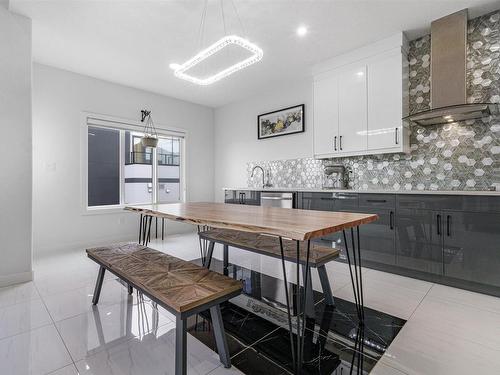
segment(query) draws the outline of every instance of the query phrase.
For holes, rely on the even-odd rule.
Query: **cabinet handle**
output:
[[[339,147],[342,152],[343,147],[342,149],[342,136],[340,136],[339,139]]]
[[[385,203],[388,201],[384,199],[368,199],[365,201],[373,203]]]
[[[390,229],[393,230],[394,230],[394,212],[392,211],[390,211]]]
[[[439,214],[436,216],[437,220],[437,235],[441,236],[441,215]]]
[[[353,195],[348,193],[347,194],[339,193],[333,193],[333,198],[338,199],[356,199],[357,197],[357,195]]]
[[[335,136],[334,139],[334,150],[337,151],[337,136]]]
[[[398,135],[399,133],[399,129],[397,126],[395,129],[395,144],[398,145],[399,143],[399,139]]]
[[[447,215],[447,236],[450,237],[451,235],[451,215]]]

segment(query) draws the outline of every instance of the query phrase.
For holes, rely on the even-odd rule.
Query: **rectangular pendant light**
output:
[[[209,85],[261,60],[263,56],[263,51],[258,46],[239,36],[232,35],[230,36],[226,36],[200,52],[193,57],[182,64],[170,64],[170,68],[174,70],[174,75],[177,77],[199,85]],[[215,74],[206,78],[200,78],[187,74],[186,71],[192,68],[211,56],[219,52],[231,44],[239,46],[247,50],[253,54],[251,56],[222,70]]]

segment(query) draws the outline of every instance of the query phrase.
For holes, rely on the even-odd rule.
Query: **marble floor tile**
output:
[[[81,270],[90,271],[97,270],[98,266],[94,262],[87,258],[84,247],[76,250],[62,251],[50,254],[39,256],[34,258],[33,267],[34,268],[35,280],[42,279],[66,272],[83,271]]]
[[[27,282],[25,283],[19,284],[6,287],[0,288],[0,308],[19,303],[31,300],[40,298],[39,294],[35,285],[33,282]]]
[[[401,371],[387,365],[380,361],[379,361],[375,367],[371,370],[370,375],[406,375],[405,373]]]
[[[493,312],[500,313],[500,298],[456,288],[438,284],[434,284],[428,294],[428,297],[449,301]]]
[[[334,261],[329,263],[325,266],[326,268],[332,290],[334,293],[339,290],[347,286],[351,287],[351,282],[349,270],[348,265],[345,263]],[[313,284],[316,285],[315,290],[321,290],[318,277],[316,272],[312,272]],[[365,277],[369,272],[373,271],[362,267],[362,272]]]
[[[97,274],[79,270],[81,271],[68,272],[67,271],[56,274],[40,279],[35,279],[35,283],[41,296],[48,296],[81,288],[91,284],[96,281],[94,276]]]
[[[74,316],[79,315],[92,310],[92,301],[94,290],[94,285],[89,285],[85,287],[43,297],[50,315],[55,322]],[[100,306],[115,304],[129,300],[136,301],[136,294],[129,296],[127,292],[127,288],[116,280],[112,279],[103,283],[99,302]]]
[[[414,324],[410,319],[395,339],[380,361],[384,364],[410,375],[420,375],[424,374],[443,375],[497,374],[500,367],[500,351],[491,349],[468,340],[454,337],[432,329],[423,328],[421,324]]]
[[[126,288],[116,281],[114,276],[107,271],[98,309],[103,331],[97,329],[96,314],[91,302],[98,266],[87,258],[83,249],[44,256],[34,260],[35,282],[0,289],[0,336],[7,334],[12,335],[0,340],[0,375],[37,374],[76,375],[76,366],[80,374],[112,375],[133,374],[173,374],[175,353],[174,346],[175,331],[174,316],[160,307],[160,321],[158,330],[146,329],[151,322],[152,304],[146,299],[145,315],[149,321],[141,320],[136,297],[128,297]],[[370,373],[374,375],[426,375],[497,374],[500,365],[500,298],[480,294],[369,269],[363,269],[366,306],[405,319],[409,319]],[[188,333],[188,348],[189,374],[283,374],[288,372],[277,362],[265,356],[266,345],[278,345],[279,337],[264,341],[254,347],[244,341],[240,342],[242,351],[234,352],[232,369],[225,369],[220,363],[214,347],[211,333],[208,329],[202,342]],[[197,259],[200,255],[196,233],[167,236],[163,242],[153,239],[150,246],[187,260]],[[230,262],[282,279],[281,261],[239,250],[230,250]],[[346,263],[330,262],[327,267],[334,296],[353,301],[349,271]],[[130,300],[133,314],[129,330],[127,325],[126,310]],[[314,290],[321,291],[317,274],[313,269],[312,274]],[[349,351],[337,351],[342,363],[348,361]],[[287,263],[287,275],[295,280],[294,266]],[[222,260],[222,246],[215,247],[214,257]],[[41,301],[46,304],[48,312],[36,314],[44,306],[34,301]],[[331,339],[326,346],[335,348]],[[73,365],[70,354],[74,357],[77,366]],[[55,327],[51,322],[50,316],[57,322]]]
[[[417,290],[401,287],[395,282],[380,281],[375,279],[370,279],[370,273],[363,274],[363,285],[365,306],[403,319],[408,320],[411,315],[425,296],[427,292],[423,290]],[[335,296],[354,302],[353,290],[350,283],[340,289],[333,292]]]
[[[34,300],[30,300],[6,307],[0,308],[0,339],[32,330],[45,325],[52,324],[52,321],[41,299]]]
[[[46,375],[78,375],[78,372],[74,364],[71,364],[55,371],[51,372],[48,374]]]
[[[237,355],[231,359],[233,365],[246,374],[267,375],[289,375],[290,372],[275,362],[271,360],[254,348],[250,347]]]
[[[126,342],[87,357],[75,363],[80,375],[162,375],[174,375],[175,353],[175,325],[161,327],[156,334],[151,333],[139,338],[134,338]],[[188,333],[187,346],[187,356],[188,374],[195,374],[204,375],[218,368],[221,364],[217,355]]]
[[[457,303],[431,297],[427,297],[422,302],[411,317],[412,324],[431,330],[444,336],[455,338],[457,341],[466,340],[471,341],[498,351],[500,356],[500,314]]]
[[[194,233],[187,233],[183,234],[170,235],[166,237],[164,241],[161,241],[161,235],[159,239],[152,238],[148,246],[154,249],[165,252],[176,257],[186,260],[196,259],[200,257],[200,252],[198,236]]]
[[[231,366],[231,368],[224,368],[224,366],[219,366],[219,367],[207,374],[210,375],[241,375],[245,374],[243,373],[236,368],[235,366]]]
[[[96,353],[134,338],[141,337],[167,324],[173,324],[171,320],[146,303],[133,304],[123,300],[121,304],[95,306],[89,312],[57,322],[56,326],[73,360],[77,361]]]
[[[375,281],[390,283],[397,286],[399,288],[407,289],[419,292],[425,293],[429,292],[429,291],[434,284],[430,282],[408,277],[376,270],[371,270],[363,275],[363,279],[368,283]]]
[[[28,332],[13,336],[0,340],[0,374],[5,375],[43,375],[64,367],[73,363],[54,325],[48,325]]]

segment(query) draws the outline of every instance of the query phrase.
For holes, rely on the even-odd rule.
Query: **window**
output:
[[[93,127],[89,126],[88,131],[88,206],[116,205],[120,203],[120,157],[119,153],[120,133],[118,130]]]
[[[141,140],[143,134],[140,126],[113,121],[88,117],[85,125],[87,142],[85,164],[86,175],[84,179],[86,209],[121,207],[126,204],[159,203],[182,201],[184,196],[183,173],[183,157],[184,137],[182,132],[177,131],[158,131],[159,139],[157,149],[143,147]]]

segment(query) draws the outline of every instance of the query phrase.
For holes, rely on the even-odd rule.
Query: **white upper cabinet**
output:
[[[402,117],[406,115],[408,82],[406,47],[407,43],[402,33],[331,60],[316,67],[314,74],[313,126],[314,130],[314,157],[323,158],[401,152],[409,152],[409,132],[407,127],[403,125]]]
[[[366,70],[366,65],[354,65],[340,71],[338,81],[338,90],[339,132],[339,141],[338,146],[340,154],[351,153],[366,149],[367,145],[366,133],[367,121],[367,110],[366,95],[367,91]]]
[[[406,127],[403,135],[402,117],[404,116],[403,111],[403,86],[406,81],[402,79],[403,75],[403,58],[400,50],[396,50],[378,57],[368,64],[368,83],[367,87],[368,91],[368,114],[369,112],[367,132],[368,150],[389,150],[394,148],[395,152],[401,152],[400,148],[405,140],[406,134]]]
[[[329,76],[323,79],[320,79],[314,82],[314,100],[313,121],[322,124],[326,126],[314,127],[314,151],[316,155],[329,154],[336,151],[335,141],[338,139],[338,125],[339,121],[338,104],[338,81],[337,76]]]

